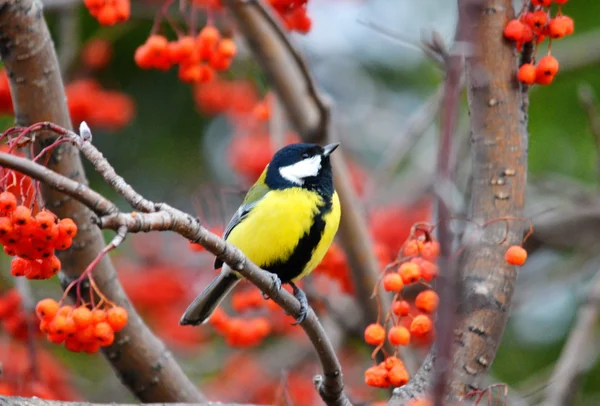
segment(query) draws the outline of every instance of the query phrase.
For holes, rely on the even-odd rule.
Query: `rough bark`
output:
[[[522,217],[524,208],[527,165],[527,140],[526,118],[527,95],[516,80],[517,56],[514,45],[503,39],[503,29],[514,14],[511,0],[487,0],[477,13],[475,41],[472,57],[466,58],[468,98],[471,117],[472,165],[472,192],[470,206],[470,216],[473,221],[482,225],[493,220]],[[519,268],[508,265],[503,258],[508,246],[521,243],[525,221],[510,220],[507,236],[505,222],[498,221],[483,228],[466,233],[466,250],[460,261],[464,294],[462,298],[455,330],[453,367],[448,396],[450,400],[457,400],[473,390],[481,389],[483,378],[494,360],[507,320]],[[431,362],[427,362],[410,384],[395,391],[391,404],[401,405],[407,399],[424,395],[428,390],[431,372]]]
[[[15,110],[17,125],[24,126],[43,121],[50,121],[67,128],[71,127],[64,88],[52,40],[47,27],[40,2],[33,0],[5,0],[0,2],[0,55],[8,73]],[[130,314],[128,326],[118,334],[113,345],[105,349],[104,353],[125,385],[142,401],[177,401],[202,402],[204,398],[186,376],[161,341],[153,335],[132,307],[121,286],[109,258],[105,256],[95,269],[95,277],[100,289],[113,301],[126,308]],[[91,223],[92,212],[81,204],[57,191],[42,187],[42,194],[47,206],[60,217],[71,217],[78,223],[79,231],[71,249],[60,254],[64,273],[69,277],[77,277],[105,246],[101,231]],[[80,183],[87,184],[84,170],[77,149],[68,144],[63,144],[53,150],[48,166],[51,170],[64,175]],[[54,141],[54,136],[47,134],[38,138],[34,148],[38,151]]]

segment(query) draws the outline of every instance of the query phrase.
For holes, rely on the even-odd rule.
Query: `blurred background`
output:
[[[275,100],[267,121],[259,126],[246,126],[226,110],[210,111],[217,104],[246,100],[255,106],[268,98],[268,83],[238,37],[239,56],[224,77],[237,83],[230,90],[234,101],[218,101],[214,93],[226,89],[181,83],[176,71],[140,70],[132,55],[150,34],[160,1],[133,1],[131,21],[112,27],[101,27],[82,4],[65,0],[45,0],[47,16],[69,90],[69,100],[75,127],[82,118],[91,123],[95,143],[122,176],[149,199],[168,203],[196,214],[215,231],[223,228],[257,174],[280,144],[294,139]],[[333,98],[342,143],[372,236],[385,253],[379,257],[383,266],[407,236],[413,222],[431,219],[429,196],[439,130],[437,114],[443,71],[420,49],[421,40],[430,38],[434,31],[449,44],[456,24],[456,3],[438,0],[310,0],[307,10],[313,24],[309,34],[291,34],[320,86]],[[600,269],[598,245],[600,231],[599,156],[600,30],[600,3],[572,0],[563,9],[575,22],[575,35],[553,43],[552,50],[562,67],[553,85],[532,87],[529,114],[530,137],[527,212],[537,230],[528,242],[529,260],[521,270],[511,317],[488,383],[507,383],[514,397],[509,404],[532,405],[539,401],[580,305]],[[266,403],[319,404],[310,377],[319,371],[311,348],[300,330],[288,327],[289,319],[278,309],[252,309],[255,296],[248,285],[225,307],[230,318],[264,318],[261,312],[270,311],[269,334],[245,345],[224,338],[217,325],[206,325],[196,329],[178,327],[178,319],[189,300],[214,276],[213,257],[174,234],[133,235],[112,256],[130,298],[156,333],[162,337],[189,374],[211,400]],[[342,361],[349,394],[358,402],[389,398],[389,391],[371,389],[364,384],[363,372],[370,364],[370,348],[362,343],[361,332],[346,309],[352,309],[351,286],[343,253],[338,250],[328,255],[328,262],[307,282]],[[82,398],[99,402],[121,402],[132,400],[100,355],[75,354],[42,339],[38,340],[40,363],[66,385],[60,399]],[[574,405],[600,405],[600,339],[580,351],[588,361],[580,395]],[[457,193],[463,193],[470,173],[468,114],[464,103],[456,136]],[[17,377],[28,352],[16,349],[6,322],[0,335],[0,362]],[[31,283],[35,299],[61,296],[55,280]],[[126,207],[88,164],[88,175],[92,187]],[[6,293],[13,283],[8,270],[9,257],[3,257],[2,290]],[[418,365],[426,350],[427,342],[412,346],[413,367]],[[160,32],[174,39],[174,35],[164,23]],[[332,303],[322,304],[318,299],[325,292]],[[4,129],[13,123],[9,114],[2,121]],[[96,110],[96,127],[88,110]]]

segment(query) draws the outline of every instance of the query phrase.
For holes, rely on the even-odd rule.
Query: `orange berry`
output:
[[[410,333],[415,336],[423,336],[430,332],[433,328],[433,323],[430,317],[426,315],[417,315],[412,321],[410,327]]]
[[[114,332],[117,332],[123,329],[127,323],[128,319],[128,314],[126,310],[121,307],[117,306],[112,308],[107,311],[107,321],[109,325],[110,325]]]
[[[207,25],[199,33],[197,38],[202,46],[208,48],[212,48],[216,46],[220,39],[220,34],[217,28],[211,25]]]
[[[86,343],[94,342],[95,340],[94,331],[95,325],[89,325],[89,326],[79,330],[75,333],[74,338],[78,340],[80,342],[85,344]]]
[[[17,205],[17,201],[16,197],[13,193],[4,191],[6,192],[4,192],[0,193],[0,212],[2,212],[7,214],[12,212],[16,209]]]
[[[66,349],[73,352],[80,352],[83,350],[84,344],[76,339],[77,338],[67,338],[64,343]]]
[[[101,25],[112,26],[118,22],[118,17],[116,9],[114,7],[106,6],[100,9],[96,17],[98,21]]]
[[[523,247],[516,245],[512,245],[514,246],[509,247],[505,255],[506,262],[512,265],[521,266],[526,262],[527,256],[527,252]]]
[[[517,77],[519,81],[528,85],[534,84],[536,80],[536,68],[533,64],[529,63],[528,64],[524,64],[519,68]]]
[[[384,276],[383,281],[383,286],[386,291],[395,292],[399,292],[403,289],[404,285],[402,278],[398,273],[392,272],[394,273],[389,273]]]
[[[536,0],[532,0],[532,4],[535,6],[539,6],[548,7],[550,6],[553,0]],[[557,0],[554,0],[555,1]]]
[[[393,313],[399,316],[406,316],[409,314],[410,310],[410,305],[407,301],[403,300],[399,301],[394,301],[393,305],[392,306]]]
[[[31,270],[31,262],[28,260],[20,257],[16,257],[11,260],[11,274],[16,277],[26,276]]]
[[[398,271],[403,280],[404,284],[411,284],[416,282],[420,280],[421,276],[421,272],[420,267],[416,263],[410,262],[406,262],[401,265]]]
[[[365,383],[370,386],[380,388],[387,388],[390,386],[390,382],[388,378],[388,369],[378,366],[374,366],[369,368],[365,372]]]
[[[414,256],[419,254],[420,250],[420,246],[416,240],[410,240],[404,245],[403,252],[404,256]]]
[[[72,238],[76,236],[78,228],[77,227],[76,223],[70,218],[63,218],[58,222],[59,231],[62,235],[63,233],[66,235]]]
[[[111,326],[106,322],[101,322],[96,324],[94,328],[94,336],[101,346],[107,346],[112,344],[114,340],[114,332]]]
[[[378,345],[382,344],[385,339],[385,328],[380,324],[370,324],[365,330],[364,334],[365,342],[369,344],[378,346]]]
[[[410,341],[410,334],[409,330],[405,327],[401,326],[394,326],[389,330],[388,335],[388,341],[393,345],[397,346],[402,345],[408,345]]]
[[[437,265],[429,261],[424,260],[421,258],[413,258],[412,262],[416,263],[419,267],[421,272],[421,277],[426,281],[430,282],[434,279],[439,275],[439,271]]]
[[[50,298],[46,298],[38,302],[36,306],[36,314],[40,320],[49,320],[54,318],[58,312],[59,308],[59,304],[55,300]]]
[[[47,339],[51,342],[56,344],[60,344],[64,342],[65,338],[66,338],[64,334],[49,332],[51,333],[47,334]]]
[[[50,323],[49,328],[51,334],[65,335],[68,328],[67,317],[60,315],[56,315],[52,320]]]
[[[530,13],[531,15],[529,22],[530,21],[532,25],[531,28],[535,29],[537,31],[535,32],[540,32],[546,25],[548,21],[548,14],[546,11],[542,10],[537,10],[536,12]]]
[[[53,254],[51,257],[43,259],[40,264],[41,268],[41,273],[48,278],[55,275],[60,271],[61,267],[61,263],[59,259]]]
[[[32,280],[44,279],[41,266],[39,262],[35,260],[27,260],[29,263],[29,270],[25,275],[26,278]]]
[[[0,217],[0,237],[3,237],[8,236],[13,232],[13,228],[12,221],[7,217]]]
[[[137,66],[142,69],[148,69],[152,68],[151,50],[145,43],[137,48],[134,54],[134,60]]]
[[[149,36],[146,41],[146,45],[155,53],[162,52],[166,51],[168,47],[168,41],[164,36],[155,34]]]
[[[57,313],[57,315],[63,316],[66,317],[70,315],[73,310],[73,307],[69,305],[65,305],[65,306],[60,307]]]
[[[392,386],[399,387],[405,385],[409,380],[409,375],[403,363],[399,363],[392,368],[388,373],[388,378]]]
[[[42,333],[47,334],[50,332],[50,325],[51,319],[42,319],[40,322],[39,328]]]
[[[440,246],[439,242],[435,241],[429,241],[424,243],[421,249],[421,256],[424,260],[428,261],[435,262],[439,256],[440,252]]]
[[[236,54],[237,50],[235,42],[231,39],[227,38],[223,38],[219,43],[217,48],[217,52],[222,56],[227,58],[231,58],[232,57]]]
[[[14,223],[20,225],[25,225],[32,220],[31,214],[31,210],[27,207],[22,205],[18,205],[13,212],[12,216],[13,220]]]
[[[216,53],[211,56],[211,57],[209,62],[211,67],[219,71],[224,71],[228,69],[231,65],[232,59],[231,57],[227,57],[221,54]]]
[[[67,319],[66,320],[64,330],[64,334],[68,337],[73,337],[77,330],[77,327],[71,315],[65,318]]]
[[[101,309],[96,309],[92,310],[92,324],[96,324],[101,323],[106,321],[107,317],[106,311],[105,311]]]
[[[433,290],[430,289],[423,291],[418,294],[415,300],[415,304],[416,308],[423,311],[427,313],[432,313],[436,311],[438,307],[439,301],[439,295]]]
[[[574,22],[572,18],[562,15],[564,16],[558,16],[553,19],[551,19],[548,25],[548,30],[549,34],[552,38],[557,39],[570,35],[574,32]]]
[[[85,306],[80,306],[75,308],[72,313],[72,317],[78,329],[81,330],[91,325],[92,323],[92,311]]]
[[[101,343],[96,341],[92,341],[92,342],[85,343],[83,347],[83,351],[89,354],[97,353],[99,351],[101,344]]]
[[[509,39],[515,41],[523,41],[524,24],[520,20],[513,19],[507,25],[504,30],[504,36]]]
[[[555,76],[558,72],[559,68],[559,64],[557,60],[552,55],[548,55],[541,58],[536,68],[536,83],[541,84],[550,84]]]

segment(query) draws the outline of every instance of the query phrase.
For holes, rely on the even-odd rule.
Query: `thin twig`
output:
[[[434,361],[433,400],[435,406],[443,406],[447,389],[447,385],[451,370],[454,331],[457,305],[461,293],[460,274],[456,261],[452,259],[453,237],[449,223],[452,216],[452,178],[451,167],[454,137],[459,109],[461,86],[461,78],[463,74],[463,59],[471,49],[465,49],[461,50],[459,45],[471,44],[473,39],[472,27],[475,17],[466,1],[458,0],[459,16],[454,45],[454,52],[447,58],[446,77],[442,105],[442,122],[441,137],[438,148],[436,175],[436,208],[438,220],[437,235],[440,245],[440,256],[438,262],[441,272],[436,286],[439,292],[441,304],[436,322],[436,339],[435,344],[437,355]]]

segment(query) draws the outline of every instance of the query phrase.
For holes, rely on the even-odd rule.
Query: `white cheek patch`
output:
[[[310,158],[305,159],[294,164],[279,169],[281,176],[287,180],[298,185],[302,185],[304,182],[304,178],[316,176],[321,168],[321,155],[317,155]]]

